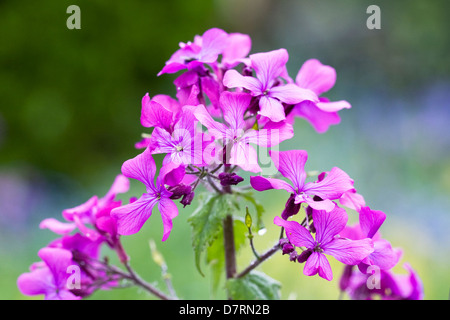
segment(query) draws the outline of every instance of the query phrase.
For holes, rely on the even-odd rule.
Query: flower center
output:
[[[321,243],[320,245],[320,243],[316,243],[316,245],[313,250],[315,252],[322,253],[323,251],[324,250],[320,248]]]

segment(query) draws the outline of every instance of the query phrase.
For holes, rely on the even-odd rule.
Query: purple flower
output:
[[[270,155],[276,167],[281,174],[292,182],[292,185],[283,180],[272,178],[267,178],[260,176],[254,176],[250,177],[250,181],[253,188],[258,191],[263,191],[271,189],[283,189],[295,195],[295,204],[306,203],[314,209],[319,210],[331,211],[335,207],[335,203],[331,200],[339,199],[346,191],[353,188],[353,181],[346,173],[335,166],[320,182],[312,182],[304,183],[307,175],[304,169],[308,155],[306,151],[300,150],[283,151],[279,152],[271,150]],[[314,196],[318,197],[322,200],[315,200]]]
[[[203,65],[204,63],[208,64],[215,63],[218,57],[226,47],[228,43],[228,34],[222,30],[215,27],[204,32],[203,36],[195,36],[194,42],[180,43],[180,49],[177,50],[166,63],[163,69],[158,74],[158,76],[165,73],[175,73],[181,70],[186,69],[191,70]]]
[[[340,118],[337,112],[338,110],[351,108],[351,106],[347,101],[343,100],[331,102],[326,97],[321,97],[316,101],[309,100],[298,103],[294,106],[288,117],[289,121],[293,121],[294,116],[302,117],[309,121],[316,131],[320,133],[326,132],[330,125],[334,125],[340,123]],[[306,61],[300,69],[295,80],[296,85],[302,88],[311,90],[318,96],[329,90],[334,86],[336,79],[336,72],[334,68],[323,64],[319,61],[315,59],[311,59]]]
[[[208,130],[211,135],[218,139],[222,139],[226,150],[224,158],[226,164],[238,165],[245,171],[258,172],[262,171],[258,163],[256,150],[249,143],[253,143],[263,147],[268,147],[279,144],[282,141],[289,139],[293,136],[293,130],[292,126],[284,122],[275,123],[271,122],[267,123],[261,130],[255,130],[248,127],[244,119],[244,115],[250,104],[251,98],[249,94],[237,92],[225,92],[220,95],[220,104],[226,124],[215,121],[203,105],[199,105],[193,109],[194,115]]]
[[[400,259],[401,251],[393,249],[388,241],[384,239],[382,239],[380,234],[379,229],[387,217],[383,211],[373,210],[366,206],[361,208],[359,212],[359,223],[351,227],[348,226],[340,233],[341,237],[345,237],[354,240],[366,238],[372,238],[374,245],[374,251],[363,260],[358,266],[362,273],[366,273],[367,267],[373,264],[383,270],[388,270],[395,266]]]
[[[156,165],[148,147],[145,151],[134,158],[126,161],[122,166],[122,173],[127,177],[138,180],[146,186],[146,192],[137,200],[129,204],[113,209],[111,214],[117,221],[118,234],[123,235],[129,235],[137,233],[152,214],[153,207],[157,204],[162,218],[164,231],[162,241],[166,240],[170,234],[172,227],[172,221],[178,214],[178,209],[174,202],[170,199],[172,193],[166,189],[165,184],[174,185],[180,182],[184,175],[184,168],[173,163],[169,163],[162,167],[155,183]]]
[[[40,249],[37,255],[42,259],[43,263],[33,265],[29,273],[25,273],[19,276],[17,283],[19,289],[23,294],[31,296],[44,294],[46,300],[76,300],[82,298],[73,294],[67,286],[67,281],[70,274],[68,271],[69,266],[73,265],[72,256],[71,252],[67,250],[58,248],[46,248]]]
[[[267,117],[272,121],[277,122],[284,120],[286,118],[283,103],[293,105],[305,100],[319,101],[316,94],[310,90],[302,88],[292,83],[284,84],[280,81],[280,77],[286,74],[286,64],[288,60],[288,52],[284,49],[281,49],[263,53],[258,53],[250,55],[251,66],[255,72],[257,78],[250,76],[243,76],[235,70],[229,70],[224,74],[223,84],[229,88],[243,88],[249,90],[252,95],[259,98],[260,115]]]
[[[167,154],[164,160],[164,163],[173,162],[177,164],[203,166],[205,165],[203,154],[204,147],[203,134],[196,129],[197,119],[189,108],[186,105],[182,112],[178,113],[176,121],[174,122],[173,129],[169,131],[167,129],[160,127],[155,127],[152,133],[148,147],[152,154],[159,153]]]
[[[342,263],[349,265],[355,265],[359,263],[373,251],[373,245],[371,239],[356,240],[356,241],[341,238],[337,236],[346,225],[348,218],[344,209],[335,206],[334,210],[329,212],[323,211],[313,211],[313,219],[316,232],[315,240],[307,229],[295,221],[287,221],[277,216],[274,220],[274,223],[279,226],[284,227],[290,243],[298,247],[305,247],[310,253],[306,260],[303,272],[305,275],[310,276],[317,274],[324,279],[331,281],[333,276],[330,264],[325,255],[327,254],[332,256]]]

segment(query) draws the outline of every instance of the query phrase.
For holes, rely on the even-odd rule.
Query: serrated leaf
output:
[[[204,193],[199,195],[199,204],[197,208],[189,218],[188,221],[192,228],[192,245],[194,250],[196,266],[201,275],[204,275],[200,266],[201,255],[204,250],[212,244],[219,234],[222,229],[222,222],[225,217],[233,212],[238,205],[233,195],[225,194],[218,194]]]
[[[265,274],[257,270],[253,270],[248,274],[241,278],[227,280],[226,287],[232,299],[237,300],[279,300],[280,296],[281,284]]]

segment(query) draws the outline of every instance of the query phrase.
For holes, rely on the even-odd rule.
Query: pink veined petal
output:
[[[316,104],[310,101],[304,101],[294,106],[288,117],[289,122],[293,123],[295,118],[295,117],[305,118],[313,127],[318,133],[324,133],[328,130],[331,125],[335,125],[340,123],[341,119],[337,112],[327,112],[323,111],[316,106]]]
[[[266,90],[271,88],[275,79],[281,75],[287,62],[289,58],[288,53],[286,49],[279,49],[268,52],[258,53],[250,55],[250,59],[252,63],[252,66],[255,71],[257,77],[262,84],[262,92],[266,91]]]
[[[217,139],[221,139],[225,137],[226,136],[227,128],[225,125],[214,120],[206,109],[203,105],[199,105],[191,108],[194,114],[198,121],[208,129],[209,133],[215,137]]]
[[[216,61],[218,57],[226,47],[228,42],[228,34],[224,31],[217,28],[213,28],[206,31],[202,36],[202,47],[200,52],[199,61],[206,63],[212,63]]]
[[[292,181],[294,188],[298,191],[302,191],[306,177],[306,172],[304,168],[307,161],[308,157],[307,151],[303,150],[298,150],[278,151],[272,150],[268,152],[275,166],[282,175],[288,179]]]
[[[74,223],[67,223],[61,222],[53,218],[46,218],[48,219],[44,219],[39,225],[39,229],[48,229],[57,234],[62,235],[71,233],[76,228],[76,224]]]
[[[314,92],[308,89],[301,88],[294,84],[288,84],[284,85],[273,87],[269,90],[269,95],[287,104],[297,104],[305,100],[315,102],[319,102],[319,98],[317,96]]]
[[[351,240],[359,240],[365,238],[365,237],[362,233],[359,223],[356,224],[352,226],[346,226],[339,234],[340,237],[343,238],[347,238]]]
[[[241,140],[246,142],[253,143],[260,146],[265,147],[271,147],[277,145],[285,140],[290,139],[294,136],[294,131],[292,125],[284,121],[278,122],[270,122],[261,129],[257,130],[247,130]]]
[[[174,62],[169,62],[168,64],[163,67],[161,71],[156,75],[159,76],[166,73],[172,74],[170,73],[175,73],[179,71],[187,68],[187,67],[184,63]]]
[[[162,94],[157,94],[156,96],[155,94],[151,100],[158,103],[162,106],[167,110],[171,112],[174,116],[175,115],[181,110],[181,106],[177,100],[168,95]]]
[[[17,283],[18,288],[21,293],[25,295],[31,296],[35,295],[46,294],[51,291],[55,290],[55,286],[52,272],[50,270],[47,266],[42,268],[36,269],[31,272],[21,274],[18,278]]]
[[[175,147],[172,135],[164,129],[158,127],[154,128],[154,129],[150,138],[150,142],[148,146],[148,148],[152,154],[165,153],[170,153],[174,151]]]
[[[256,190],[259,191],[263,191],[273,189],[282,189],[287,191],[291,193],[295,192],[294,188],[289,184],[285,181],[279,179],[271,178],[267,178],[260,176],[251,176],[250,179],[251,186]]]
[[[203,92],[209,99],[213,108],[217,108],[218,109],[220,104],[219,103],[220,96],[222,92],[222,86],[219,84],[220,83],[211,77],[201,77],[201,87]]]
[[[130,235],[139,232],[142,227],[147,220],[151,216],[154,205],[158,202],[157,198],[153,195],[145,193],[137,200],[129,204],[116,208],[111,211],[111,216],[115,218],[117,222],[118,232],[121,235]]]
[[[398,262],[400,257],[387,240],[381,239],[382,240],[373,241],[374,245],[374,250],[367,258],[362,261],[370,265],[374,265],[378,267],[383,270],[388,270],[394,267]],[[360,267],[360,271],[364,272]]]
[[[162,241],[166,241],[169,236],[172,229],[173,224],[172,221],[178,214],[178,209],[174,202],[170,199],[165,197],[162,197],[158,204],[158,208],[161,214],[163,223],[163,234]]]
[[[325,254],[331,255],[339,261],[345,264],[350,265],[357,265],[370,254],[374,251],[374,247],[372,239],[367,238],[360,240],[352,240],[336,238],[332,241],[322,245],[321,246]]]
[[[147,148],[144,152],[131,159],[124,162],[122,166],[122,172],[126,177],[135,179],[143,183],[147,188],[147,190],[155,190],[154,184],[154,180],[156,169],[156,165],[149,148]]]
[[[287,237],[292,244],[298,247],[314,248],[316,243],[314,239],[308,230],[297,222],[295,221],[288,221],[276,216],[274,219],[274,224],[284,228],[286,233]]]
[[[233,145],[231,149],[229,163],[234,165],[238,165],[240,167],[245,171],[256,173],[262,171],[258,163],[257,153],[255,149],[250,145],[241,141]]]
[[[340,204],[356,211],[359,211],[364,205],[365,207],[365,201],[362,195],[358,194],[356,190],[352,189],[344,193],[339,200]]]
[[[343,109],[350,109],[351,107],[350,103],[344,100],[340,100],[340,101],[327,102],[323,101],[317,102],[316,105],[320,110],[327,112],[335,112],[339,111]]]
[[[332,270],[328,260],[323,254],[317,252],[313,252],[308,259],[305,264],[303,271],[304,275],[308,276],[312,276],[319,273],[319,276],[329,281],[331,281],[333,277]]]
[[[295,203],[305,202],[314,209],[317,210],[322,210],[328,212],[332,211],[336,206],[336,204],[332,201],[328,199],[324,199],[320,201],[316,201],[312,198],[303,194],[304,195],[300,195],[296,196]]]
[[[141,121],[141,125],[145,127],[160,127],[164,129],[169,131],[173,120],[173,113],[162,106],[162,105],[155,101],[150,100],[148,93],[142,98]]]
[[[296,77],[295,81],[298,86],[309,89],[313,91],[318,95],[329,90],[334,86],[336,79],[336,73],[335,69],[329,66],[322,64],[319,60],[315,59],[310,59],[305,62],[300,69]]]
[[[169,163],[163,165],[160,170],[157,180],[157,185],[165,185],[174,186],[180,183],[183,179],[185,175],[185,165],[184,165],[180,163],[169,162]]]
[[[284,108],[282,104],[278,99],[267,96],[266,97],[265,95],[260,97],[259,104],[260,109],[259,114],[262,116],[264,116],[270,119],[271,121],[276,122],[282,121],[286,119]]]
[[[67,277],[67,268],[75,263],[72,260],[72,255],[71,251],[63,249],[57,248],[52,248],[46,247],[39,250],[38,255],[45,263],[53,274],[54,282],[55,286],[60,289],[65,287],[66,283],[65,281]]]
[[[313,216],[314,226],[316,230],[316,241],[322,245],[323,245],[333,240],[335,235],[339,234],[345,227],[348,220],[348,216],[345,210],[336,206],[331,212],[313,210]]]
[[[227,70],[224,76],[223,81],[224,86],[231,88],[244,88],[250,91],[254,97],[263,94],[261,82],[257,79],[253,77],[249,76],[244,76],[235,70]]]
[[[249,106],[252,98],[249,94],[241,92],[230,92],[226,91],[221,94],[220,99],[220,105],[223,111],[224,119],[228,124],[232,128],[237,130],[245,128],[244,116],[245,112]]]
[[[362,207],[359,213],[359,218],[362,232],[366,237],[371,238],[375,235],[385,220],[386,219],[386,215],[383,211],[373,210],[366,206],[367,207]]]
[[[240,60],[248,55],[251,49],[252,44],[251,39],[248,35],[239,33],[232,33],[228,35],[227,44],[226,48],[224,49],[222,55],[223,57],[221,62],[229,67],[233,67],[240,62]]]
[[[304,186],[303,191],[307,194],[312,195],[316,195],[323,199],[328,199],[333,200],[337,199],[341,197],[343,193],[353,188],[353,180],[342,170],[334,166],[331,171],[328,173],[324,179],[318,182],[312,182],[308,183]]]
[[[89,199],[89,200],[82,204],[73,208],[65,209],[62,212],[63,217],[67,220],[70,221],[74,221],[75,216],[84,217],[93,215],[92,214],[94,209],[97,205],[98,201],[98,196],[94,196]]]
[[[71,292],[67,290],[61,290],[53,292],[52,292],[48,294],[45,296],[45,300],[81,300],[82,298],[81,296],[77,296],[75,295]]]

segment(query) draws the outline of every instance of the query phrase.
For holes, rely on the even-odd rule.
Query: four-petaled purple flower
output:
[[[305,275],[310,276],[317,274],[324,279],[331,281],[333,276],[330,264],[325,255],[327,254],[332,256],[342,263],[349,265],[357,265],[373,251],[373,245],[372,240],[368,238],[360,240],[351,240],[340,238],[338,235],[344,228],[347,222],[348,217],[344,209],[335,206],[330,212],[313,210],[313,220],[316,233],[315,240],[311,234],[310,231],[296,221],[287,221],[277,216],[274,220],[275,224],[284,228],[289,242],[295,246],[300,247],[304,247],[307,253],[307,257],[303,272]]]
[[[155,183],[156,165],[148,147],[145,151],[134,158],[126,161],[122,166],[122,173],[127,177],[138,180],[146,186],[146,192],[142,196],[132,203],[113,209],[111,214],[117,221],[118,234],[123,235],[129,235],[137,233],[151,215],[153,207],[157,204],[163,221],[163,234],[162,241],[166,240],[170,234],[172,227],[172,221],[178,214],[178,209],[174,202],[170,198],[172,193],[167,190],[165,185],[175,185],[181,181],[184,175],[184,168],[178,166],[171,162],[162,167]]]
[[[280,151],[280,152],[271,150],[270,155],[276,167],[281,174],[292,182],[292,185],[283,180],[272,178],[267,178],[260,176],[254,176],[250,177],[250,181],[253,188],[258,191],[263,191],[271,189],[283,189],[295,195],[295,204],[306,203],[313,208],[317,210],[331,211],[336,204],[331,200],[339,199],[347,190],[353,189],[353,180],[342,170],[335,166],[320,182],[311,182],[305,183],[307,174],[304,168],[308,155],[306,151],[302,150]],[[318,201],[313,198],[320,197]]]
[[[260,115],[267,117],[272,121],[277,122],[284,120],[286,117],[283,103],[291,105],[297,104],[305,100],[318,101],[317,95],[311,90],[302,88],[292,83],[284,84],[280,78],[287,77],[286,66],[288,59],[288,52],[284,49],[280,49],[269,52],[259,53],[250,55],[251,66],[255,72],[256,77],[242,75],[235,70],[229,70],[224,74],[223,84],[229,88],[243,88],[249,90],[252,95],[259,98]]]

